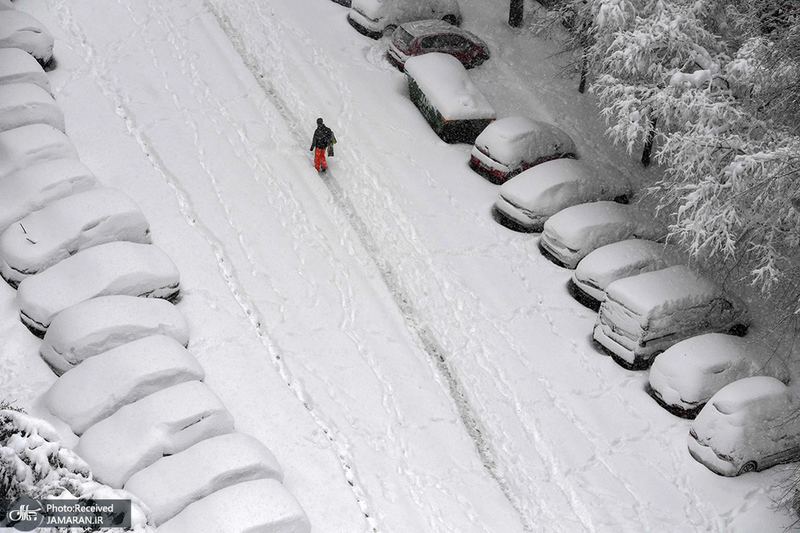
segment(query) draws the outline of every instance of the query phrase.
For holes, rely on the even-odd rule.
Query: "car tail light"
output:
[[[698,440],[698,437],[694,429],[692,427],[689,431],[690,436],[696,440]]]
[[[725,461],[733,463],[733,458],[730,456],[724,454],[716,453],[717,457]]]

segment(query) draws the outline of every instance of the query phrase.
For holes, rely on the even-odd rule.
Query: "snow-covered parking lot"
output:
[[[685,443],[690,422],[670,415],[646,394],[647,373],[623,370],[590,343],[596,314],[569,297],[566,287],[572,273],[541,257],[537,234],[515,233],[494,222],[490,213],[499,189],[468,168],[471,145],[442,143],[409,100],[405,77],[385,60],[386,42],[367,39],[347,25],[345,8],[329,0],[199,1],[16,0],[14,4],[42,21],[55,37],[55,68],[48,73],[55,99],[64,113],[68,137],[103,186],[121,189],[139,205],[150,223],[152,242],[173,259],[180,272],[180,309],[189,323],[191,352],[204,368],[204,382],[232,414],[237,431],[254,436],[273,452],[284,473],[283,483],[303,507],[315,532],[382,533],[562,531],[780,531],[792,520],[768,508],[789,466],[729,479],[717,476],[690,457]],[[488,42],[493,57],[469,74],[501,117],[517,114],[557,124],[575,140],[580,158],[616,166],[638,185],[652,181],[658,169],[645,170],[606,141],[590,96],[578,95],[553,42],[507,26],[507,2],[460,1],[465,27]],[[41,342],[21,324],[14,290],[4,284],[0,287],[0,396],[52,421],[71,446],[78,438],[48,413],[42,398],[57,377],[38,354]],[[317,116],[324,117],[339,141],[327,175],[319,176],[312,166],[308,146]]]

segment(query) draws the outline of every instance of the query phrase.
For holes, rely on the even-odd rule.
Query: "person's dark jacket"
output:
[[[332,130],[323,124],[319,124],[314,133],[311,146],[311,151],[315,148],[322,149],[326,149],[331,143],[333,139],[333,134]]]

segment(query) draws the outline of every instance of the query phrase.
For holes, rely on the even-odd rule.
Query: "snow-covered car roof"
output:
[[[670,347],[658,356],[650,369],[649,378],[651,386],[658,391],[664,401],[674,404],[680,403],[697,405],[708,400],[716,391],[735,380],[756,375],[765,375],[774,377],[784,382],[789,380],[789,371],[781,356],[777,354],[766,345],[753,339],[720,333],[707,333],[683,340]]]
[[[603,289],[607,287],[612,281],[648,271],[656,270],[687,262],[689,257],[676,246],[645,239],[628,239],[609,244],[594,250],[584,257],[577,266],[573,275],[577,281],[590,283],[594,286]]]
[[[176,306],[166,300],[125,295],[110,295],[93,298],[64,309],[53,318],[40,347],[40,355],[59,375],[88,358],[143,337],[154,335],[168,335],[184,346],[189,343],[189,328],[186,319]]]
[[[21,10],[11,9],[13,10],[0,10],[0,48],[19,48],[29,53],[42,64],[46,64],[52,59],[54,40],[53,36],[41,22],[31,15]]]
[[[679,309],[701,305],[718,298],[724,298],[738,305],[740,309],[744,309],[744,303],[710,278],[684,265],[677,265],[663,269],[644,273],[614,281],[606,289],[608,299],[614,300],[629,310],[642,316],[649,312],[654,314],[667,313],[672,309]]]
[[[66,131],[64,113],[48,91],[34,83],[20,83],[0,84],[0,131],[5,131],[31,124],[48,124],[62,131]]]
[[[83,249],[112,241],[150,242],[149,222],[137,204],[127,195],[118,189],[100,187],[81,192],[56,200],[40,210],[32,213],[8,227],[0,236],[0,270],[7,281],[14,283],[49,267]]]
[[[0,48],[0,84],[21,83],[32,83],[51,93],[51,87],[49,78],[39,63],[28,53],[18,48]]]
[[[405,64],[405,73],[414,80],[430,102],[441,114],[447,120],[494,119],[496,115],[494,109],[486,98],[471,80],[467,71],[460,61],[451,55],[439,53],[430,53],[419,56],[415,56],[408,59]]]
[[[52,126],[45,124],[32,124],[0,132],[0,179],[12,173],[42,161],[63,158],[79,159],[78,153],[69,137],[62,131]]]
[[[519,174],[502,185],[499,190],[499,195],[520,206],[538,215],[551,215],[569,206],[597,200],[609,200],[621,196],[631,196],[632,189],[627,178],[617,170],[607,166],[589,163],[585,161],[563,158],[546,162],[533,167]]]
[[[65,158],[38,162],[10,174],[0,180],[0,233],[6,230],[11,224],[44,207],[53,201],[98,186],[98,180],[91,171],[77,159]]]
[[[544,230],[570,249],[581,250],[591,244],[593,249],[606,244],[634,237],[655,240],[663,239],[666,232],[654,219],[652,214],[633,206],[607,201],[599,201],[567,207],[554,215],[545,223]]]
[[[509,166],[514,166],[523,161],[533,161],[541,157],[555,153],[563,154],[576,153],[576,147],[574,142],[568,134],[554,125],[520,116],[512,116],[499,119],[488,125],[475,140],[475,147],[481,149],[491,157]]]
[[[20,310],[21,319],[33,332],[44,333],[54,316],[68,307],[95,297],[114,294],[126,294],[134,296],[173,298],[178,294],[180,276],[177,268],[169,256],[155,245],[126,242],[111,242],[83,250],[63,260],[44,271],[26,278],[20,283],[16,297]]]

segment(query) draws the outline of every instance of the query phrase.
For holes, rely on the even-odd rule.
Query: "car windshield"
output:
[[[394,38],[395,43],[398,47],[402,49],[407,50],[415,38],[407,31],[404,28],[400,27],[395,31]]]

